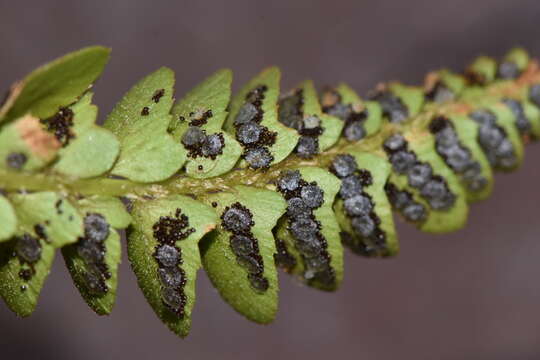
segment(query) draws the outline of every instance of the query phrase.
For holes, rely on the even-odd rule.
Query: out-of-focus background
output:
[[[249,323],[224,304],[201,271],[191,334],[185,341],[177,338],[161,324],[143,298],[124,255],[117,304],[112,316],[99,318],[81,300],[58,256],[35,315],[21,321],[0,303],[0,359],[8,359],[255,359],[305,358],[310,360],[344,358],[371,359],[458,359],[540,359],[540,234],[539,212],[540,146],[530,145],[523,168],[517,173],[498,176],[493,198],[472,206],[469,226],[453,234],[437,236],[422,234],[406,224],[398,223],[402,249],[400,256],[390,260],[367,260],[347,253],[345,281],[340,291],[328,295],[299,285],[286,276],[282,276],[281,306],[276,323],[265,327]],[[176,95],[180,96],[219,67],[231,67],[235,73],[235,89],[268,64],[281,66],[285,89],[308,77],[323,85],[345,80],[363,95],[379,81],[398,79],[410,83],[420,83],[426,71],[444,66],[460,71],[476,54],[500,56],[515,44],[524,46],[540,57],[540,4],[539,0],[370,1],[170,1],[61,1],[0,1],[0,88],[5,88],[41,63],[86,45],[101,44],[113,47],[113,58],[95,89],[102,119],[125,91],[139,78],[165,64],[177,71]]]

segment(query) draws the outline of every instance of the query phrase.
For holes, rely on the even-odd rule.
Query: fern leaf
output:
[[[188,335],[191,325],[191,314],[195,301],[195,287],[197,272],[201,265],[198,243],[204,235],[211,231],[216,226],[217,217],[211,207],[187,197],[179,196],[172,196],[164,199],[140,202],[136,202],[133,207],[133,225],[129,228],[128,251],[129,259],[141,289],[146,298],[160,319],[174,332],[183,337]]]
[[[117,136],[120,142],[120,155],[111,172],[112,174],[125,177],[131,180],[141,182],[153,182],[163,180],[171,176],[180,169],[186,160],[187,153],[180,144],[176,143],[167,131],[171,118],[170,112],[173,102],[174,72],[167,68],[161,68],[138,82],[115,107],[104,123],[104,127],[111,131]]]

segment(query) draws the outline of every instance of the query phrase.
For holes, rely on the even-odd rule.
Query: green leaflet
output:
[[[205,178],[217,176],[227,172],[237,163],[242,151],[240,144],[230,135],[222,131],[222,126],[227,116],[227,108],[231,94],[232,71],[223,68],[192,89],[185,97],[175,104],[172,110],[173,117],[169,126],[169,130],[177,142],[181,142],[184,135],[190,126],[199,128],[205,132],[204,140],[193,147],[192,155],[189,148],[185,148],[189,152],[186,167],[186,175],[197,178]],[[212,152],[204,154],[209,149],[207,142],[211,140],[207,137],[213,134],[222,137],[224,144],[216,155]]]
[[[296,215],[298,205],[289,203],[287,214],[280,219],[274,234],[276,239],[278,252],[276,259],[277,265],[281,264],[278,257],[287,255],[280,253],[280,249],[294,258],[296,263],[292,266],[283,266],[287,272],[297,276],[300,280],[318,289],[329,291],[335,291],[341,284],[343,277],[343,249],[339,235],[339,225],[331,206],[340,187],[340,182],[335,176],[320,168],[312,167],[302,167],[297,169],[300,173],[302,180],[307,183],[303,185],[315,185],[323,191],[322,204],[312,211],[313,221],[319,222],[320,230],[316,232],[323,237],[326,246],[316,246],[315,252],[310,244],[305,244],[302,238],[295,236],[296,224],[302,223],[300,218],[309,217],[310,211],[303,211]],[[321,271],[314,270],[315,266],[311,265],[309,260],[318,265],[327,255],[329,259],[329,267],[321,267]],[[283,198],[303,198],[300,188],[289,195],[287,191],[282,192]],[[300,187],[305,188],[301,183]],[[328,270],[331,273],[329,277]]]
[[[23,170],[28,171],[37,170],[43,167],[52,161],[55,157],[61,145],[54,135],[44,130],[38,119],[30,115],[26,115],[4,126],[0,131],[0,169],[19,171]]]
[[[540,110],[535,104],[530,101],[530,87],[525,87],[515,94],[511,98],[519,102],[522,106],[525,117],[529,122],[531,126],[529,130],[525,133],[521,135],[525,143],[529,140],[538,140],[540,137]]]
[[[425,99],[436,104],[427,104],[434,105],[456,100],[466,86],[464,77],[462,75],[454,73],[447,69],[442,69],[427,74],[424,83]]]
[[[364,128],[366,132],[366,136],[370,136],[378,132],[382,124],[382,109],[378,102],[374,101],[363,101],[354,90],[344,83],[340,83],[336,88],[336,90],[341,97],[341,102],[346,105],[350,105],[353,109],[363,110],[363,109],[367,110],[367,117],[364,121]]]
[[[506,171],[504,172],[513,171],[520,167],[523,162],[524,154],[524,148],[522,139],[515,125],[516,119],[514,115],[508,107],[504,103],[499,102],[483,107],[496,115],[496,123],[504,129],[508,138],[511,142],[514,148],[515,154],[517,161],[515,166],[510,168],[502,168],[496,167],[495,171]]]
[[[223,154],[217,156],[215,160],[208,158],[198,158],[195,160],[190,160],[186,165],[186,173],[191,177],[200,179],[218,176],[231,170],[238,161],[242,153],[242,148],[238,142],[234,138],[234,137],[226,132],[222,132],[220,133],[223,137],[223,149],[228,149],[223,151]]]
[[[509,62],[515,64],[518,70],[522,71],[526,69],[527,65],[529,64],[530,58],[528,52],[522,48],[517,47],[509,51],[504,57],[503,62]]]
[[[490,83],[494,81],[497,74],[497,64],[495,60],[489,57],[485,56],[479,56],[471,63],[467,69],[467,75],[470,79],[473,84],[484,85]]]
[[[457,177],[436,152],[434,146],[434,137],[430,134],[428,130],[421,128],[411,128],[409,131],[403,134],[408,143],[409,149],[416,154],[418,161],[429,164],[431,166],[434,176],[438,176],[445,180],[451,193],[455,195],[455,201],[452,207],[447,210],[438,210],[431,208],[426,199],[420,196],[420,191],[408,185],[408,175],[401,175],[393,171],[389,179],[389,181],[400,189],[404,189],[408,191],[412,194],[415,201],[423,205],[427,210],[427,218],[418,225],[421,231],[436,233],[444,233],[458,230],[466,224],[468,213],[468,207],[464,191]]]
[[[52,117],[41,121],[29,114],[6,125],[0,133],[0,160],[0,168],[18,171],[24,170],[28,171],[37,170],[48,164],[59,155],[59,159],[53,166],[54,170],[64,174],[83,178],[100,175],[109,169],[118,155],[119,145],[114,135],[108,131],[94,124],[97,114],[97,107],[91,104],[92,95],[89,91],[76,103],[68,108],[64,108]],[[53,126],[49,131],[48,126]]]
[[[82,233],[82,220],[74,207],[55,193],[49,192],[41,192],[30,194],[15,194],[10,196],[19,222],[16,236],[7,242],[0,244],[0,294],[10,309],[20,316],[29,316],[34,310],[43,284],[49,273],[54,256],[55,248],[74,242]],[[21,251],[29,252],[32,247],[20,245],[29,237],[41,250],[34,262],[25,261],[21,255]]]
[[[88,305],[99,315],[106,315],[111,312],[115,302],[117,283],[117,270],[121,260],[121,253],[120,236],[113,228],[120,229],[125,228],[131,223],[131,217],[120,200],[112,197],[106,197],[96,196],[89,198],[85,198],[74,203],[83,215],[96,214],[102,215],[110,226],[108,235],[103,244],[103,248],[105,251],[104,262],[106,265],[108,274],[102,278],[107,288],[106,294],[96,294],[94,290],[89,289],[87,278],[88,264],[85,260],[78,252],[83,249],[85,239],[79,239],[78,243],[69,245],[62,248],[62,252],[66,265],[75,284],[81,295]]]
[[[278,306],[278,289],[277,274],[273,257],[276,251],[272,229],[285,210],[286,204],[279,194],[272,191],[243,186],[234,187],[234,193],[219,193],[209,196],[207,201],[215,207],[216,213],[222,216],[227,208],[232,208],[237,203],[248,209],[252,216],[253,223],[249,231],[258,244],[258,253],[261,257],[264,268],[262,275],[267,281],[268,287],[266,291],[258,291],[251,285],[246,268],[239,263],[236,256],[231,247],[232,232],[225,229],[223,220],[217,229],[206,237],[201,244],[201,255],[204,268],[213,284],[218,290],[223,299],[237,311],[248,319],[258,323],[270,323],[275,317]]]
[[[82,211],[99,213],[105,216],[111,226],[117,229],[122,229],[127,228],[132,221],[131,215],[127,211],[122,202],[117,198],[106,196],[93,196],[80,199],[74,204]]]
[[[119,152],[119,143],[115,136],[109,131],[95,125],[95,121],[97,116],[97,107],[91,104],[92,98],[92,93],[88,92],[75,104],[70,107],[74,114],[74,125],[72,130],[74,134],[74,139],[65,147],[59,149],[59,161],[54,164],[54,170],[64,174],[84,178],[97,176],[102,174],[111,168]]]
[[[167,131],[171,118],[170,111],[173,101],[174,74],[172,70],[163,67],[141,80],[133,87],[129,91],[115,107],[104,123],[104,127],[113,132],[119,138],[121,151],[118,159],[112,170],[112,174],[122,176],[138,182],[154,182],[166,179],[179,170],[185,162],[187,153],[181,145],[176,143]]]
[[[137,277],[138,283],[147,300],[161,320],[174,332],[182,337],[188,336],[191,325],[191,314],[195,300],[195,286],[196,274],[201,265],[198,243],[201,238],[215,227],[217,222],[217,217],[211,208],[188,197],[182,196],[171,196],[165,199],[136,202],[133,208],[133,225],[129,228],[128,237],[128,254],[133,270]],[[179,266],[183,272],[182,278],[186,280],[182,289],[185,296],[184,313],[182,317],[173,312],[165,304],[163,298],[167,286],[160,279],[157,268],[161,269],[155,257],[156,247],[160,244],[156,237],[164,234],[168,234],[167,239],[172,242],[168,243],[180,249],[182,262]],[[188,216],[188,224],[182,220],[182,215]]]
[[[375,221],[376,229],[368,236],[363,235],[359,230],[356,230],[352,223],[352,218],[345,209],[343,196],[338,196],[333,207],[340,227],[345,234],[342,234],[344,244],[357,254],[370,257],[384,257],[393,256],[397,254],[399,250],[399,246],[392,213],[392,209],[387,197],[385,190],[385,185],[391,172],[391,166],[383,157],[366,152],[359,151],[350,153],[357,162],[359,170],[369,172],[371,179],[371,184],[362,186],[362,191],[370,197],[373,208],[371,218],[376,218],[380,221]],[[380,240],[377,237],[378,233],[383,235],[384,239]]]
[[[7,198],[0,194],[0,224],[2,224],[0,227],[0,242],[7,240],[13,235],[16,229],[17,223],[17,219],[14,212],[13,208]]]
[[[323,113],[319,102],[317,93],[312,80],[306,80],[298,87],[303,90],[304,98],[304,106],[303,108],[304,116],[318,116],[321,120],[321,126],[323,129],[323,133],[318,137],[320,151],[324,151],[336,143],[339,139],[344,123],[337,118]]]
[[[189,126],[198,126],[205,130],[214,132],[220,131],[228,113],[227,108],[231,94],[232,72],[228,69],[223,69],[218,71],[200,83],[175,104],[172,110],[173,118],[170,125],[171,132],[177,140],[180,140],[182,134],[187,130]],[[212,114],[207,117],[203,115],[210,110]],[[181,116],[185,120],[180,120]]]
[[[66,199],[54,192],[39,192],[28,194],[8,194],[16,213],[19,224],[19,229],[25,231],[29,231],[39,224],[43,229],[48,242],[55,248],[59,248],[76,241],[79,236],[82,236],[83,230],[82,219],[76,208]]]
[[[76,101],[79,96],[94,82],[101,73],[109,58],[110,49],[94,45],[66,55],[35,70],[23,80],[12,87],[12,92],[6,103],[0,110],[0,122],[14,119],[29,114],[39,118],[46,118],[57,112],[60,107],[68,105]]]
[[[535,141],[540,138],[540,109],[534,105],[529,101],[521,101],[523,108],[526,117],[529,121],[531,125],[530,133]]]
[[[243,157],[249,159],[243,164],[255,168],[264,168],[280,162],[286,158],[293,150],[298,142],[299,137],[295,130],[286,127],[278,121],[277,110],[277,102],[279,94],[280,70],[275,67],[270,67],[263,71],[247,83],[233,99],[230,105],[230,112],[225,125],[225,129],[236,135],[236,137],[244,147],[244,152]],[[266,130],[256,143],[247,144],[239,139],[237,132],[236,126],[240,126],[237,117],[242,109],[243,113],[251,102],[261,102],[257,109],[258,115],[251,116],[246,120],[241,123],[251,122],[259,116],[263,116],[257,120],[260,125],[266,128]],[[262,89],[258,94],[264,96],[260,99],[257,97],[257,89]],[[256,96],[258,100],[253,99]]]
[[[408,86],[398,83],[392,83],[388,85],[390,91],[401,100],[408,110],[409,118],[417,115],[421,110],[424,103],[424,95],[422,89],[418,87],[412,86]]]
[[[41,241],[41,250],[40,259],[31,266],[22,263],[17,256],[12,256],[15,251],[15,247],[18,240],[15,237],[12,241],[6,242],[0,244],[0,295],[8,307],[19,316],[24,317],[30,316],[35,310],[40,293],[44,283],[50,272],[55,253],[54,247],[47,243]],[[23,271],[34,274],[28,281],[22,278]]]
[[[339,140],[344,124],[340,119],[323,113],[319,101],[318,96],[312,80],[307,80],[299,84],[295,89],[290,92],[293,96],[297,91],[301,93],[300,105],[303,119],[314,117],[320,119],[320,126],[322,129],[322,134],[317,135],[319,152],[324,151],[333,145]],[[279,122],[283,122],[281,118]],[[303,131],[299,131],[300,135]]]
[[[476,191],[468,187],[462,176],[458,175],[467,197],[467,202],[473,202],[485,199],[492,193],[494,182],[492,169],[483,151],[478,142],[478,126],[466,116],[457,114],[455,115],[450,115],[449,119],[452,123],[462,144],[471,152],[472,158],[481,166],[481,176],[486,179],[486,184],[484,188]]]

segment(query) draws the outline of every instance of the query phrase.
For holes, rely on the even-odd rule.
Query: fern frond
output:
[[[493,190],[493,172],[514,171],[523,161],[525,144],[540,137],[540,69],[523,49],[513,49],[501,61],[479,56],[462,75],[444,69],[428,74],[423,88],[394,83],[380,85],[364,100],[344,83],[318,93],[311,79],[280,95],[280,70],[274,67],[263,70],[231,97],[232,71],[220,69],[175,103],[173,70],[162,68],[142,79],[120,100],[102,126],[96,125],[97,107],[93,105],[91,88],[108,59],[108,49],[92,46],[56,60],[36,70],[14,86],[0,110],[0,294],[9,308],[22,317],[32,314],[57,249],[61,250],[74,282],[87,304],[99,315],[110,314],[114,304],[121,247],[118,230],[127,229],[128,256],[143,293],[158,316],[174,332],[183,337],[189,333],[196,296],[195,279],[202,266],[223,299],[246,318],[259,323],[269,323],[277,316],[279,287],[277,272],[280,268],[308,285],[328,292],[338,289],[343,277],[343,246],[364,257],[381,258],[397,255],[399,246],[392,212],[424,231],[438,233],[454,231],[466,225],[469,203],[487,198]]]

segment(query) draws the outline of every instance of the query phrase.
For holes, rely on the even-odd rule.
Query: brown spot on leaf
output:
[[[440,80],[440,75],[436,72],[430,72],[425,76],[424,85],[424,89],[426,93],[429,93],[433,91]]]
[[[469,104],[461,102],[457,102],[459,103],[452,103],[452,104],[448,106],[448,110],[447,113],[450,114],[455,114],[466,115],[474,109],[474,107]]]
[[[537,60],[530,60],[529,63],[520,76],[515,82],[516,85],[519,86],[531,85],[540,82],[540,65]]]
[[[328,90],[323,93],[321,100],[321,105],[324,107],[331,107],[333,106],[340,101],[340,97],[338,93],[334,91]]]
[[[43,129],[39,119],[31,115],[27,115],[17,121],[15,125],[20,137],[25,143],[34,155],[46,161],[47,161],[53,158],[58,150],[62,145],[58,139],[52,134]]]

